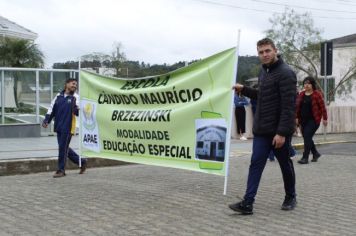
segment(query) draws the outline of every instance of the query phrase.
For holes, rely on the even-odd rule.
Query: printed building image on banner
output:
[[[197,119],[196,122],[196,143],[195,158],[201,160],[206,160],[213,161],[224,162],[225,155],[226,133],[227,132],[226,123],[224,119]]]
[[[98,157],[138,163],[185,169],[221,175],[225,175],[225,165],[228,154],[226,142],[230,127],[233,96],[232,85],[235,80],[236,50],[232,48],[167,74],[134,79],[123,79],[107,77],[84,71],[80,71],[80,97],[82,101],[81,109],[82,113],[81,123],[82,135],[82,155],[88,157]]]

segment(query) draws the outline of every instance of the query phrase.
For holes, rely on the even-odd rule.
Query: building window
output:
[[[335,95],[330,96],[330,91],[333,91],[335,88],[335,78],[333,77],[327,77],[327,84],[326,82],[327,90],[326,92],[327,96],[326,102],[331,103],[329,102],[335,101]],[[318,81],[321,87],[321,90],[325,89],[324,88],[324,83],[325,79],[324,77],[320,77],[319,76]]]
[[[197,147],[199,148],[203,148],[204,144],[204,142],[200,141],[197,142]]]
[[[0,26],[5,29],[8,29],[8,26],[5,25],[0,23]]]

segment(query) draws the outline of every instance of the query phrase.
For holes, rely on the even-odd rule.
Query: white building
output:
[[[107,68],[103,67],[100,67],[96,68],[81,68],[84,70],[106,76],[115,77],[116,73],[116,69],[114,68]]]
[[[38,37],[37,33],[36,33],[5,18],[1,16],[0,17],[0,37],[9,37],[13,38],[24,39],[33,41]]]
[[[338,38],[332,39],[333,45],[333,76],[335,79],[335,85],[337,85],[350,68],[352,65],[356,67],[356,34],[350,35]],[[339,98],[336,94],[335,101],[330,105],[343,106],[356,106],[356,91],[352,91],[349,98],[345,99]],[[355,87],[356,81],[353,83]],[[356,69],[353,70],[356,71]]]
[[[7,37],[12,38],[23,39],[33,41],[38,37],[37,33],[35,33],[32,31],[11,21],[4,17],[0,16],[0,38],[2,37],[3,38]],[[13,79],[9,77],[5,77],[5,84],[4,82],[5,88],[5,107],[10,108],[14,108],[16,107],[14,95],[13,91],[14,83]],[[0,98],[0,104],[1,102],[1,96]]]
[[[203,160],[219,161],[222,162],[224,161],[225,153],[225,149],[226,131],[227,133],[226,127],[222,127],[215,125],[205,126],[197,129],[196,136],[196,159]]]

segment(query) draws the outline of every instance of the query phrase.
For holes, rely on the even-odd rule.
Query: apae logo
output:
[[[83,113],[84,117],[83,121],[83,125],[86,129],[91,131],[95,129],[96,125],[96,121],[94,117],[95,112],[95,108],[94,104],[90,103],[86,103],[84,106]]]

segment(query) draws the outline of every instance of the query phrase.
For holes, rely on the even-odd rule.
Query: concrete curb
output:
[[[53,172],[57,170],[57,157],[49,157],[47,158],[34,158],[26,159],[4,160],[0,161],[0,176],[26,174],[42,172]],[[87,168],[91,168],[123,165],[134,164],[132,163],[108,159],[98,158],[88,158]],[[77,169],[79,168],[68,160],[66,168],[68,170],[73,169]]]
[[[317,146],[329,144],[347,143],[356,143],[356,140],[353,140],[349,141],[329,141],[315,142],[313,143]],[[292,145],[295,149],[299,150],[304,149],[304,143],[297,143]]]
[[[32,158],[16,159],[0,160],[0,176],[13,175],[26,174],[42,172],[53,172],[57,170],[57,157],[48,157],[44,158]],[[92,168],[103,167],[125,165],[134,164],[136,163],[131,163],[109,159],[97,158],[88,158],[88,168]],[[321,145],[341,143],[356,143],[356,140],[349,141],[335,141],[315,142],[315,145]],[[77,169],[79,168],[68,160],[66,170]],[[295,149],[300,150],[304,148],[304,143],[297,143],[292,145]],[[238,152],[245,154],[249,154],[252,152]]]

